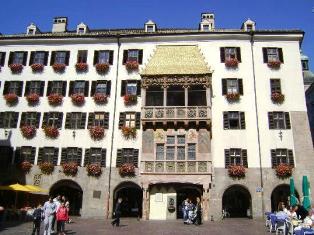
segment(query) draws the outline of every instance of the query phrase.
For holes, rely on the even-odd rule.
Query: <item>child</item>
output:
[[[41,204],[38,204],[37,208],[34,210],[33,215],[33,230],[32,235],[35,235],[36,230],[37,231],[37,235],[41,234],[40,233],[40,228],[43,212]]]
[[[58,234],[64,235],[65,233],[65,223],[68,219],[68,208],[66,207],[64,202],[61,202],[61,204],[59,208],[58,208],[56,212],[57,226],[57,230]]]

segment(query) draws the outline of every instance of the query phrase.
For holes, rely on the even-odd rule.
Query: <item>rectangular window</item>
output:
[[[17,126],[18,119],[19,113],[17,112],[1,112],[0,115],[0,128],[16,128]]]
[[[32,94],[36,94],[41,95],[42,87],[44,86],[44,82],[40,81],[27,81],[26,85],[25,94],[26,95]]]
[[[274,168],[280,164],[283,163],[283,164],[287,164],[293,167],[294,167],[294,162],[293,151],[289,149],[272,149],[271,152],[272,163],[272,167]]]
[[[164,88],[163,88],[159,86],[151,86],[146,89],[145,106],[163,106],[164,94]]]
[[[106,167],[106,149],[104,148],[89,148],[91,149],[86,149],[85,151],[84,166],[86,166],[90,164],[98,164],[102,167]]]
[[[174,160],[175,158],[175,147],[173,146],[167,146],[166,149],[166,160]]]
[[[136,123],[136,117],[135,113],[126,113],[125,126],[130,127],[135,127]]]
[[[235,148],[231,148],[233,149],[225,149],[225,167],[227,168],[230,166],[237,165],[241,165],[245,167],[248,167],[247,158],[247,150],[245,149]]]
[[[281,86],[280,79],[270,79],[271,94],[272,93],[281,93]]]
[[[185,146],[177,146],[177,160],[185,160]]]
[[[4,95],[12,93],[18,95],[16,96],[20,96],[22,95],[23,83],[22,81],[6,81],[4,87],[3,93]]]
[[[57,165],[58,155],[58,150],[57,148],[49,147],[43,147],[45,148],[40,148],[39,153],[40,154],[43,150],[43,155],[42,157],[39,156],[39,162],[49,162],[55,164],[53,165]],[[41,157],[42,159],[40,159]]]
[[[269,48],[263,48],[263,57],[264,63],[273,62],[279,62],[283,63],[284,62],[283,57],[283,53],[282,48],[276,48],[273,47]]]
[[[164,144],[157,144],[156,149],[156,160],[164,160]]]
[[[38,128],[39,127],[40,117],[40,113],[38,112],[24,112],[23,114],[22,112],[21,122],[21,126],[26,125],[33,126]]]
[[[222,79],[222,95],[232,94],[236,93],[242,95],[243,95],[243,84],[242,79],[237,79],[230,78],[226,79]]]
[[[196,160],[196,144],[188,144],[188,160]]]
[[[85,81],[75,81],[74,84],[73,93],[83,93],[84,95],[85,87]]]
[[[71,113],[71,117],[70,124],[71,125],[70,129],[81,129],[83,117],[83,113]]]
[[[142,64],[143,52],[143,50],[135,49],[130,49],[128,50],[124,50],[123,57],[123,64],[124,64],[128,61],[135,61],[139,63],[137,64]]]
[[[139,151],[138,149],[128,148],[124,148],[122,149],[118,149],[117,154],[117,161],[116,163],[117,167],[118,167],[125,163],[131,163],[135,165],[135,167],[138,167],[138,155]]]
[[[82,154],[82,150],[83,149],[74,147],[70,147],[68,148],[63,148],[62,151],[62,160],[61,158],[62,163],[66,163],[73,162],[78,163],[76,164],[81,165]]]
[[[239,63],[240,61],[241,63],[241,52],[240,47],[221,47],[220,50],[221,62],[224,63],[229,60],[232,59],[237,59]]]
[[[291,129],[290,117],[288,112],[270,112],[268,113],[269,123],[269,128],[272,129]]]
[[[98,63],[109,63],[110,52],[108,51],[99,51]]]
[[[175,136],[167,136],[167,142],[165,143],[170,144],[175,144]]]
[[[103,127],[105,122],[105,113],[101,112],[96,112],[98,113],[95,113],[94,125],[96,126],[100,126]]]
[[[91,148],[91,160],[90,158],[91,163],[98,163],[100,164],[102,160],[102,149],[100,148]]]
[[[34,161],[36,152],[36,148],[29,146],[22,146],[20,149],[20,151],[16,151],[17,152],[15,153],[20,152],[20,156],[17,156],[17,154],[15,154],[15,163],[20,163],[24,161],[27,161],[31,163],[32,164],[34,164]],[[16,149],[18,150],[18,148]]]
[[[58,64],[66,64],[66,59],[67,53],[64,51],[56,51],[55,56],[55,63]]]
[[[191,85],[188,89],[188,106],[205,106],[207,105],[206,92],[206,88],[202,87],[203,86]],[[163,100],[163,97],[162,98]]]
[[[12,65],[13,64],[23,64],[24,56],[24,52],[14,52],[13,57]]]
[[[230,111],[228,112],[224,112],[223,117],[224,115],[224,129],[245,129],[245,117],[244,112]]]
[[[137,50],[128,50],[128,61],[134,61],[138,62],[139,51]]]
[[[34,51],[33,57],[33,61],[32,61],[33,63],[31,64],[39,64],[46,65],[46,64],[45,60],[46,62],[45,56],[46,58],[46,52],[42,51],[36,51],[35,53]]]
[[[226,47],[225,50],[225,58],[228,59],[232,59],[236,58],[236,48],[232,48]]]
[[[178,135],[177,138],[177,144],[183,144],[184,146],[185,142],[185,135]]]
[[[126,90],[126,94],[129,95],[137,95],[137,83],[127,83]]]
[[[227,79],[227,92],[228,94],[233,93],[237,93],[239,92],[238,85],[238,81],[235,79]]]
[[[48,87],[49,85],[50,87],[50,92],[48,93],[52,94],[56,94],[63,95],[65,92],[64,86],[64,82],[62,81],[49,81]],[[65,83],[66,85],[66,82]]]
[[[86,50],[79,50],[78,52],[77,59],[77,63],[87,63],[87,57],[88,51]]]
[[[91,92],[90,96],[94,96],[96,93],[101,94],[108,96],[110,96],[111,86],[111,81],[108,81],[101,80],[97,81],[92,81]]]
[[[59,127],[60,117],[60,113],[56,112],[52,112],[48,113],[48,118],[47,122],[48,126],[49,126],[61,128],[62,127]],[[61,121],[62,123],[62,120]]]

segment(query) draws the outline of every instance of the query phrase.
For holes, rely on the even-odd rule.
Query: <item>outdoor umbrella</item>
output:
[[[290,179],[290,206],[294,206],[297,205],[297,199],[295,195],[295,191],[294,180],[292,176]]]
[[[25,187],[31,190],[31,192],[40,193],[46,193],[49,191],[47,190],[46,190],[40,187],[33,185],[24,185]]]
[[[309,194],[309,184],[307,176],[303,176],[302,181],[302,185],[303,199],[303,203],[302,203],[304,208],[309,209],[311,208],[311,204]]]
[[[0,190],[4,190],[15,191],[15,206],[16,208],[17,200],[17,194],[19,191],[26,192],[32,192],[32,190],[22,185],[17,183],[18,184],[13,184],[6,186],[0,186]]]

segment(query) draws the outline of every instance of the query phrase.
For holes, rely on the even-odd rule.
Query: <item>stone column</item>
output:
[[[186,87],[184,87],[185,99],[185,107],[189,106],[188,105],[188,88]]]
[[[149,218],[149,192],[148,188],[143,188],[143,194],[142,211],[142,219],[144,220],[148,220]]]
[[[204,221],[208,221],[209,219],[209,188],[203,187],[203,194],[202,201],[203,215],[202,213],[203,219]]]
[[[167,89],[168,88],[164,87],[164,92],[163,101],[163,105],[164,107],[167,106]]]

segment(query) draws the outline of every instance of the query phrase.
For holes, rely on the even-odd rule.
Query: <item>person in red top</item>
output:
[[[56,212],[57,228],[57,233],[60,235],[65,235],[65,223],[68,219],[68,213],[69,209],[66,207],[64,202],[62,202]]]

